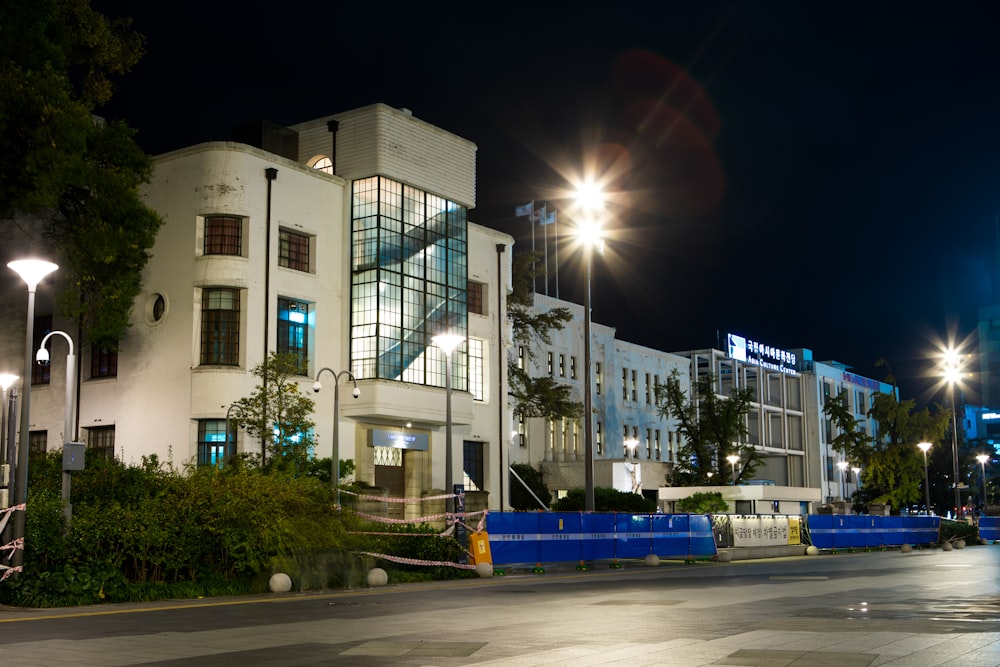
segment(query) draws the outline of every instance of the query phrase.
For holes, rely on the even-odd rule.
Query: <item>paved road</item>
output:
[[[573,666],[718,665],[825,667],[961,665],[967,667],[1000,665],[1000,546],[981,546],[946,552],[938,550],[851,554],[688,565],[668,561],[653,569],[631,562],[625,569],[512,574],[505,577],[327,593],[312,593],[50,610],[0,609],[0,660],[18,666],[119,666],[396,665],[430,666],[475,665]]]

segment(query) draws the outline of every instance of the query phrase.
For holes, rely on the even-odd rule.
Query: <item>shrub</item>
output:
[[[594,489],[595,505],[595,511],[606,512],[649,513],[656,512],[656,502],[641,495],[632,493],[622,492],[612,488],[598,487]],[[585,507],[585,491],[581,489],[573,489],[563,498],[555,502],[552,506],[552,511],[583,511]]]

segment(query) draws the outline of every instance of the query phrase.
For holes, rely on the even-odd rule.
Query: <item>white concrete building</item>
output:
[[[353,372],[361,393],[355,401],[346,374],[341,379],[340,457],[355,459],[358,478],[398,497],[419,498],[445,486],[446,399],[444,354],[429,339],[446,330],[467,338],[452,357],[453,481],[488,493],[490,507],[499,507],[506,483],[503,457],[511,429],[505,379],[505,299],[510,287],[510,236],[468,222],[468,211],[475,206],[475,144],[413,117],[409,111],[378,104],[287,128],[265,124],[240,130],[244,143],[206,143],[159,156],[143,196],[165,219],[144,276],[144,291],[135,304],[131,328],[116,354],[82,348],[78,428],[90,456],[109,455],[131,463],[150,453],[175,464],[215,464],[227,453],[226,415],[233,401],[250,394],[257,381],[249,371],[273,351],[293,353],[302,360],[301,387],[308,392],[321,369]],[[32,382],[31,442],[37,450],[62,447],[65,351],[55,340],[51,365]],[[25,288],[8,270],[0,331],[0,369],[20,374],[23,354]],[[323,372],[324,391],[316,395],[316,455],[329,456],[332,450],[334,376]],[[52,318],[53,276],[38,289],[36,340],[54,327],[78,337],[71,323]],[[260,444],[239,433],[236,450],[259,453]],[[12,243],[3,248],[4,263],[20,256],[25,245]],[[407,505],[407,514],[420,515],[420,504]]]

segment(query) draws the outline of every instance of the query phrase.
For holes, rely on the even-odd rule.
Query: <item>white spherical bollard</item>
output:
[[[645,564],[651,567],[655,567],[659,565],[660,561],[659,557],[654,553],[649,553],[645,558]]]
[[[941,547],[942,551],[951,551],[953,550],[953,546],[951,542],[950,541],[946,541],[942,543]]]
[[[292,585],[291,579],[286,573],[277,573],[272,575],[269,581],[269,588],[271,592],[279,593],[290,592]]]
[[[806,548],[806,555],[813,556],[819,555],[819,550],[815,545],[811,545]]]
[[[476,569],[477,575],[481,578],[491,578],[494,572],[492,564],[483,562],[476,565]]]
[[[717,562],[731,562],[732,558],[732,552],[727,550],[718,551],[717,556]]]
[[[368,585],[374,587],[385,586],[388,581],[388,576],[385,570],[381,568],[372,568],[367,575],[367,581]]]
[[[957,549],[964,549],[966,546],[966,542],[964,539],[960,539],[955,541],[954,547]]]
[[[909,544],[902,544],[900,548],[900,552],[903,553],[911,553],[912,551],[912,546]]]

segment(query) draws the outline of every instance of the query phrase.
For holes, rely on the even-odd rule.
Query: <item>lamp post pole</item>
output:
[[[452,514],[455,510],[455,503],[453,485],[452,421],[452,393],[451,370],[451,354],[465,339],[462,335],[445,333],[433,336],[432,341],[445,355],[446,416],[445,472],[445,481],[446,493],[449,497],[446,503],[446,511]]]
[[[730,455],[726,457],[727,461],[731,464],[732,476],[731,485],[736,486],[736,472],[735,467],[740,458],[738,455]]]
[[[923,454],[925,477],[925,514],[929,516],[930,512],[929,479],[928,476],[928,466],[927,453],[932,445],[928,442],[922,442],[917,445],[921,450]]]
[[[27,259],[10,262],[7,266],[19,274],[28,287],[28,296],[24,353],[24,367],[21,404],[20,427],[17,452],[14,495],[12,506],[25,505],[27,498],[28,463],[30,422],[30,401],[33,353],[35,294],[38,283],[47,275],[58,268],[55,264],[40,260]],[[14,540],[23,539],[25,531],[25,510],[14,512],[13,535]],[[14,550],[12,562],[15,568],[23,565],[23,548]]]
[[[594,453],[593,430],[592,381],[592,363],[591,359],[592,347],[591,320],[591,292],[592,248],[588,243],[584,248],[585,262],[584,321],[584,433],[585,446],[584,469],[585,493],[585,511],[591,512],[595,510]]]
[[[838,461],[836,464],[840,471],[841,481],[841,499],[846,501],[846,489],[845,472],[848,466],[848,461]]]
[[[48,363],[50,358],[46,345],[53,335],[63,336],[68,345],[68,352],[67,356],[63,442],[65,448],[70,443],[76,442],[76,433],[74,416],[76,381],[76,358],[73,341],[69,334],[62,331],[50,331],[41,341],[35,359],[42,364]],[[63,504],[63,517],[68,528],[72,520],[71,489],[71,471],[64,469],[62,475],[61,497]]]
[[[990,458],[990,456],[986,454],[980,454],[976,456],[977,461],[981,464],[982,480],[983,502],[983,510],[984,512],[987,504],[986,475],[985,474],[985,464]]]
[[[331,488],[335,490],[335,505],[339,511],[341,504],[341,500],[339,484],[340,477],[339,454],[339,432],[340,410],[339,388],[341,378],[346,377],[353,383],[354,387],[352,394],[355,399],[360,398],[360,393],[355,376],[347,370],[337,372],[325,367],[317,372],[313,388],[314,392],[318,392],[323,388],[319,380],[323,372],[329,372],[334,378],[334,416],[332,436]]]
[[[957,408],[955,402],[955,386],[953,381],[951,387],[952,417],[952,433],[953,475],[954,497],[956,516],[962,516],[961,493],[959,485],[959,466],[957,436]]]

